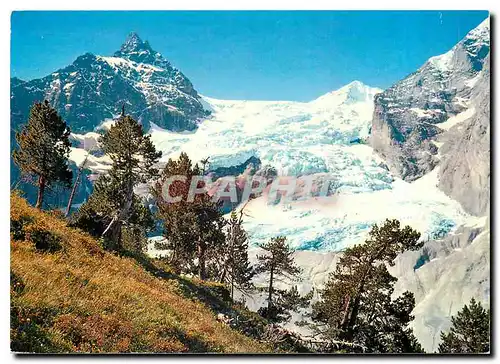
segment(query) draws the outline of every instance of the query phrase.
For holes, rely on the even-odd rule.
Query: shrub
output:
[[[21,294],[25,287],[25,285],[21,279],[21,278],[16,275],[13,271],[11,271],[10,276],[10,285],[11,295],[14,294]]]
[[[86,317],[78,316],[74,314],[66,314],[58,317],[53,326],[62,333],[64,338],[72,344],[75,351],[84,352],[131,352],[130,344],[135,336],[130,321],[127,322],[112,316],[98,314],[94,314]]]
[[[56,234],[41,227],[37,226],[31,226],[26,233],[26,239],[34,244],[36,249],[44,252],[53,253],[62,249],[61,241],[62,242],[61,237]]]
[[[33,218],[31,216],[21,215],[16,218],[11,218],[10,223],[10,233],[12,234],[12,238],[15,240],[24,240],[26,235],[26,226],[32,223],[33,222]]]
[[[52,319],[55,313],[53,309],[41,308],[21,307],[13,304],[11,305],[10,318],[11,350],[15,352],[25,352],[48,353],[60,352],[61,348],[56,347],[47,329],[51,325]]]

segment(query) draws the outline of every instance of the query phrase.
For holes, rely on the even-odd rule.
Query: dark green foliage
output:
[[[24,240],[26,235],[25,227],[34,221],[31,217],[22,215],[17,219],[12,219],[11,217],[10,224],[10,233],[11,233],[14,240]]]
[[[269,274],[269,283],[266,289],[267,293],[267,307],[262,307],[258,313],[272,322],[283,322],[289,320],[291,311],[307,306],[312,296],[312,292],[305,297],[299,297],[296,287],[292,287],[289,291],[277,289],[275,285],[276,280],[283,278],[287,278],[291,280],[297,279],[301,273],[301,269],[295,265],[293,257],[293,251],[287,244],[286,237],[281,236],[273,238],[268,242],[260,245],[260,248],[264,250],[264,254],[257,256],[258,263],[255,270],[257,274]]]
[[[197,273],[200,279],[218,279],[220,275],[220,262],[222,258],[225,239],[223,228],[226,223],[220,209],[219,203],[213,201],[206,191],[195,195],[192,201],[188,201],[189,189],[192,182],[201,189],[205,186],[203,181],[193,181],[193,177],[202,175],[198,165],[193,165],[186,153],[182,153],[177,161],[169,159],[159,179],[153,187],[152,192],[156,200],[159,218],[163,221],[164,234],[168,241],[166,244],[171,253],[169,257],[169,264],[179,272],[190,273]],[[186,176],[184,181],[177,180],[168,185],[167,182],[171,176]],[[171,198],[179,197],[180,201],[169,201],[164,190],[168,188]]]
[[[25,240],[31,242],[38,251],[52,253],[61,250],[62,246],[60,237],[44,227],[33,223],[34,219],[29,216],[21,215],[17,218],[11,218],[11,222],[10,231],[14,240]]]
[[[292,286],[289,290],[284,290],[273,287],[273,305],[259,308],[258,313],[263,317],[274,323],[288,322],[291,318],[291,312],[298,311],[299,309],[308,307],[313,296],[313,291],[310,291],[306,296],[300,296],[296,286]]]
[[[36,249],[42,252],[54,253],[62,249],[61,241],[62,241],[61,237],[46,229],[37,227],[32,227],[26,235],[27,240],[33,243]]]
[[[105,246],[112,250],[122,250],[122,231],[124,227],[136,233],[140,230],[146,232],[154,227],[154,222],[149,210],[134,192],[134,187],[141,183],[146,183],[153,177],[157,175],[158,171],[154,166],[162,154],[156,151],[149,135],[145,135],[142,126],[129,116],[122,114],[111,128],[100,138],[102,149],[113,161],[112,167],[107,175],[103,175],[96,181],[94,191],[88,200],[75,215],[72,223],[96,236],[100,236],[106,241]]]
[[[253,268],[250,263],[248,257],[248,239],[247,234],[242,225],[242,212],[238,218],[236,211],[232,211],[228,224],[226,234],[226,240],[224,250],[224,255],[221,278],[221,281],[229,284],[231,292],[231,298],[234,298],[234,286],[243,292],[248,292],[253,288],[252,279],[255,273]]]
[[[316,324],[315,329],[326,340],[342,341],[355,344],[370,352],[423,352],[408,325],[413,318],[411,314],[415,304],[413,293],[406,292],[395,300],[391,299],[396,279],[387,271],[387,265],[394,265],[394,260],[398,254],[406,250],[418,250],[423,244],[418,242],[420,234],[409,227],[401,228],[398,220],[388,220],[380,227],[374,225],[365,244],[354,246],[346,249],[321,293],[321,299],[313,305],[312,317]]]
[[[15,294],[18,295],[22,293],[24,291],[25,285],[21,278],[19,277],[11,270],[10,273],[10,286],[11,294]]]
[[[38,194],[36,207],[42,208],[45,188],[59,182],[66,187],[69,187],[72,179],[72,172],[68,167],[68,157],[70,150],[70,143],[69,138],[70,132],[69,128],[54,109],[46,101],[42,103],[36,103],[32,106],[27,124],[20,132],[16,133],[16,138],[19,148],[12,153],[13,160],[17,165],[24,176],[28,177],[31,182],[38,186]]]
[[[11,351],[15,352],[30,353],[49,353],[62,352],[61,348],[54,345],[54,341],[48,329],[52,323],[54,315],[54,310],[24,307],[12,303],[10,313],[10,329]]]
[[[448,333],[441,333],[441,342],[438,348],[440,353],[488,353],[490,350],[490,310],[484,309],[481,303],[472,298],[468,306],[464,305],[463,309],[451,318],[452,322],[452,327]]]
[[[147,242],[146,233],[145,229],[141,226],[135,224],[128,227],[122,227],[122,246],[124,250],[137,253],[145,253],[147,246]]]

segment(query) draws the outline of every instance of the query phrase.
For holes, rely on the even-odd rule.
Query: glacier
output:
[[[210,169],[240,165],[251,157],[258,157],[263,164],[275,168],[279,176],[298,176],[311,175],[317,179],[325,176],[334,181],[334,194],[326,197],[313,197],[304,201],[270,202],[265,195],[250,201],[245,207],[245,228],[249,233],[251,245],[256,246],[274,236],[285,235],[295,250],[337,251],[347,246],[360,242],[373,224],[381,222],[386,218],[396,218],[420,231],[423,239],[428,240],[444,236],[456,227],[473,218],[462,210],[460,205],[437,188],[437,170],[411,184],[394,176],[366,142],[370,132],[374,96],[382,90],[355,81],[339,89],[310,102],[220,100],[202,96],[204,106],[212,111],[212,116],[206,120],[194,131],[178,133],[165,130],[155,125],[150,128],[151,139],[163,154],[162,161],[177,157],[184,151],[196,162],[210,156]]]

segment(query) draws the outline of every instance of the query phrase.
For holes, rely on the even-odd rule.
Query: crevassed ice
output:
[[[366,143],[373,111],[373,97],[379,90],[354,82],[309,103],[279,101],[249,101],[219,100],[203,97],[205,106],[212,110],[212,117],[200,124],[195,132],[173,133],[153,125],[150,132],[154,143],[163,153],[162,161],[177,157],[184,150],[195,162],[210,156],[210,168],[235,166],[254,156],[260,158],[262,164],[272,166],[283,176],[328,175],[334,180],[333,190],[337,193],[325,199],[317,198],[301,201],[273,203],[263,197],[250,201],[245,210],[245,227],[249,233],[252,246],[261,243],[276,235],[286,235],[291,245],[298,250],[336,250],[361,241],[372,224],[380,222],[387,218],[397,218],[422,232],[424,239],[441,236],[469,218],[457,203],[445,196],[436,186],[437,172],[410,184],[393,177]]]

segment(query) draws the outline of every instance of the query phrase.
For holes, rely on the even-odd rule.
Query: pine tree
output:
[[[125,226],[142,224],[147,230],[153,225],[149,210],[143,204],[141,200],[134,192],[134,187],[141,183],[145,183],[158,174],[158,170],[154,166],[161,156],[161,152],[157,152],[149,136],[144,134],[143,128],[134,119],[123,112],[110,129],[100,138],[99,142],[104,153],[108,155],[112,161],[112,166],[107,175],[103,175],[96,181],[93,192],[89,199],[78,212],[75,217],[75,225],[86,229],[95,235],[99,235],[109,243],[109,248],[113,250],[120,250],[122,228]]]
[[[398,220],[386,220],[383,226],[374,225],[365,244],[356,245],[345,250],[320,295],[320,300],[314,304],[312,317],[315,322],[316,330],[324,339],[348,342],[365,348],[365,350],[376,352],[421,352],[422,348],[415,338],[411,329],[407,328],[408,324],[413,318],[411,314],[415,304],[413,293],[406,292],[395,300],[391,299],[396,279],[387,271],[387,265],[392,266],[397,255],[403,251],[419,249],[423,244],[418,242],[420,234],[408,226],[401,228]]]
[[[220,275],[219,267],[225,239],[223,229],[225,222],[218,202],[213,202],[207,191],[195,195],[193,201],[188,201],[190,186],[193,179],[201,175],[201,171],[198,165],[193,165],[187,154],[182,152],[178,160],[169,159],[159,179],[154,185],[152,190],[158,209],[158,216],[163,221],[164,234],[168,242],[166,246],[171,252],[169,259],[171,265],[180,272],[191,273],[197,273],[200,279],[217,279]],[[185,181],[176,180],[169,185],[166,184],[171,176],[185,176]],[[181,197],[179,201],[170,201],[166,198],[164,189],[168,187],[171,198]],[[205,186],[204,181],[199,181],[196,186],[201,189]]]
[[[463,309],[451,318],[452,324],[450,331],[447,333],[441,333],[441,338],[442,342],[439,345],[438,349],[440,353],[488,353],[490,350],[490,311],[483,308],[481,303],[472,298],[468,306],[464,305]]]
[[[72,172],[68,167],[68,158],[71,144],[69,140],[70,130],[67,125],[58,114],[56,110],[49,105],[48,101],[41,103],[36,103],[32,106],[27,125],[23,127],[22,131],[16,134],[16,140],[20,149],[13,151],[13,159],[20,169],[22,174],[38,177],[35,183],[38,187],[38,193],[36,205],[37,208],[42,208],[45,190],[50,185],[57,182],[62,183],[65,187],[69,187],[72,179]]]
[[[281,236],[270,239],[270,241],[258,246],[264,251],[264,255],[257,255],[258,262],[256,268],[256,273],[260,274],[264,273],[269,274],[269,282],[267,288],[267,307],[263,307],[258,311],[262,316],[273,322],[283,322],[290,318],[290,310],[307,305],[310,298],[308,294],[305,300],[300,300],[296,288],[292,287],[290,291],[282,290],[276,288],[275,283],[277,279],[286,278],[290,280],[297,279],[301,273],[301,269],[295,264],[293,256],[293,250],[288,246],[286,237]]]
[[[233,210],[229,219],[226,234],[226,241],[224,254],[225,258],[222,270],[221,281],[229,283],[231,294],[231,298],[234,298],[234,288],[236,287],[243,292],[247,292],[253,288],[251,281],[255,273],[248,258],[248,239],[247,234],[242,225],[242,212],[241,210],[239,218],[235,210]]]

